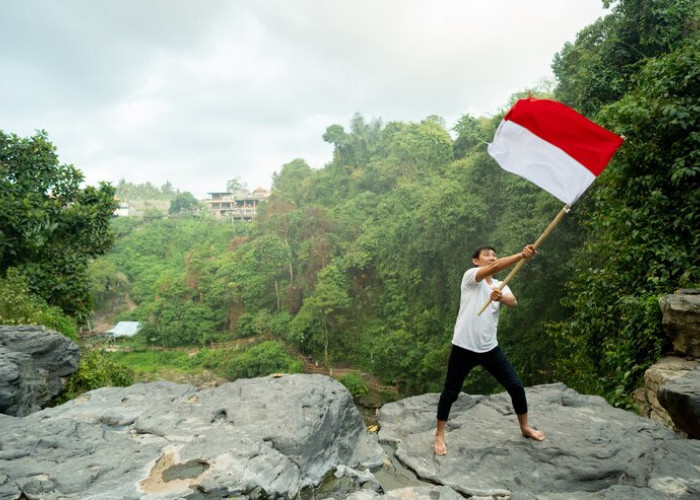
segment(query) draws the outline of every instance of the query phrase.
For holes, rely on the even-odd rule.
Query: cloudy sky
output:
[[[256,0],[0,0],[0,130],[28,137],[37,129],[46,129],[63,163],[72,163],[84,173],[88,184],[124,179],[136,183],[149,181],[158,186],[169,180],[175,187],[205,198],[207,192],[224,190],[228,179],[238,178],[250,187],[271,187],[272,174],[294,158],[304,158],[312,167],[320,168],[331,159],[332,148],[320,138],[328,125],[336,123],[346,126],[356,111],[369,119],[418,121],[430,115],[442,116],[450,128],[462,114],[487,115],[496,113],[513,93],[552,78],[550,65],[555,53],[581,29],[606,13],[600,0]]]

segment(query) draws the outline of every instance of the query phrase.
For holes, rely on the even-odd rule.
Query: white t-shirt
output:
[[[489,351],[497,346],[497,329],[500,306],[500,302],[492,302],[481,315],[477,317],[477,312],[488,300],[493,287],[499,286],[500,281],[492,278],[492,283],[488,284],[486,278],[476,283],[476,274],[479,268],[475,267],[465,272],[460,286],[461,294],[459,311],[454,329],[452,344],[474,352],[485,352]],[[504,295],[511,292],[507,285],[502,291]]]

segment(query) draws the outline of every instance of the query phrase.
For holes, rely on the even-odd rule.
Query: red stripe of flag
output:
[[[598,125],[572,109],[556,101],[545,99],[530,98],[518,101],[505,116],[503,120],[509,120],[525,128],[542,139],[561,149],[597,176],[601,173],[623,141],[622,138]]]

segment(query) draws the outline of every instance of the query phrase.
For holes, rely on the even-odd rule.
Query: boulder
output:
[[[19,326],[0,325],[0,413],[17,416],[24,416],[40,409],[64,389],[67,376],[76,372],[80,356],[79,348],[73,341],[61,334],[40,326],[25,325]]]
[[[660,305],[662,313],[662,321],[664,332],[671,338],[675,351],[697,358],[700,357],[700,290],[690,290],[682,289],[673,294],[663,296],[660,300]]]
[[[659,402],[667,411],[676,426],[682,430],[690,437],[700,439],[700,366],[682,376],[664,384],[659,390],[658,395]]]
[[[486,397],[461,394],[453,408],[447,426],[446,440],[448,456],[435,456],[433,450],[435,415],[439,394],[427,394],[385,405],[378,415],[380,425],[379,440],[396,446],[396,457],[423,480],[449,487],[462,494],[478,497],[538,499],[595,498],[694,498],[700,495],[700,441],[680,439],[672,432],[656,422],[613,407],[597,396],[583,396],[559,383],[527,388],[530,411],[530,423],[547,433],[545,441],[539,442],[525,438],[520,434],[508,395],[503,393]]]
[[[654,420],[677,432],[683,432],[674,423],[673,418],[659,401],[658,394],[660,388],[669,382],[680,378],[696,368],[700,368],[700,361],[690,358],[683,358],[675,356],[667,356],[646,370],[644,376],[645,384],[637,400],[642,408],[641,414]]]
[[[383,452],[375,436],[368,433],[348,391],[337,381],[323,375],[285,375],[241,380],[198,391],[193,386],[162,382],[139,384],[126,388],[104,388],[92,391],[59,407],[45,409],[22,418],[0,415],[0,472],[0,498],[104,498],[136,499],[165,498],[294,497],[305,487],[317,484],[330,472],[342,465],[350,468],[365,469],[382,465]]]

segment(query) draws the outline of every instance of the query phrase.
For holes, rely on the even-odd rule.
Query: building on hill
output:
[[[259,204],[264,202],[268,199],[270,192],[261,187],[257,187],[254,191],[248,193],[243,191],[235,192],[209,192],[210,198],[205,201],[208,210],[218,219],[229,219],[233,221],[252,221],[257,215],[257,211]]]
[[[128,217],[130,214],[130,207],[129,203],[123,202],[119,202],[119,205],[117,209],[113,212],[113,216],[116,217]]]
[[[115,196],[114,201],[118,203],[118,207],[113,211],[113,217],[128,217],[130,214],[130,206],[128,202],[120,199],[119,197]]]

